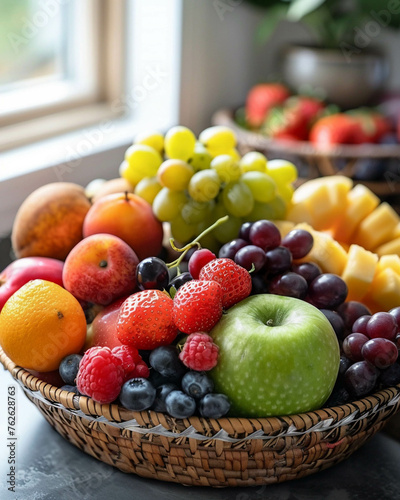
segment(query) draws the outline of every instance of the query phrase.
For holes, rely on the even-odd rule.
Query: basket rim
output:
[[[184,419],[178,419],[152,410],[138,411],[129,410],[115,403],[107,404],[101,404],[96,402],[89,397],[77,395],[72,392],[66,391],[40,379],[23,368],[15,364],[0,347],[0,362],[23,387],[24,391],[34,397],[44,398],[49,405],[61,407],[63,411],[72,413],[81,417],[97,420],[124,428],[124,422],[130,423],[134,421],[134,426],[127,429],[144,433],[164,434],[160,428],[164,429],[169,437],[172,431],[177,438],[181,432],[185,432],[185,437],[215,439],[215,436],[222,441],[239,441],[245,439],[251,439],[255,436],[262,439],[281,436],[282,430],[296,435],[309,432],[329,430],[370,416],[385,408],[389,405],[396,405],[400,410],[400,384],[384,389],[366,397],[343,405],[318,409],[313,411],[291,415],[255,418],[251,417],[224,417],[220,419],[210,419],[198,416],[194,416]],[[186,434],[190,429],[191,433]],[[200,430],[201,434],[196,433]]]
[[[222,125],[229,126],[237,135],[240,140],[242,140],[251,147],[263,147],[273,152],[298,155],[310,158],[329,158],[333,159],[346,158],[395,158],[400,157],[400,144],[396,145],[374,144],[366,143],[358,145],[350,145],[344,144],[338,145],[328,148],[318,148],[308,141],[293,141],[277,140],[269,138],[258,132],[247,130],[241,127],[235,122],[233,118],[235,110],[232,108],[225,108],[216,111],[212,117],[212,123],[216,125]]]

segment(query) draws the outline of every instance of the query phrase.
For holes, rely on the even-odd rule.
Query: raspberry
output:
[[[252,282],[251,277],[248,271],[234,262],[234,261],[228,258],[218,258],[205,265],[200,272],[200,280],[211,280],[217,282],[221,285],[223,293],[222,304],[225,310],[250,295],[252,287]]]
[[[191,280],[180,287],[174,298],[173,319],[176,326],[184,333],[189,334],[201,331],[209,332],[212,329],[222,316],[222,290],[220,285],[214,281]]]
[[[161,345],[166,345],[171,343],[175,338],[178,332],[172,318],[173,302],[171,298],[165,293],[158,290],[146,290],[134,294],[127,298],[120,308],[117,323],[117,334],[119,341],[123,344],[134,346],[138,349],[153,349]]]
[[[150,374],[150,372],[149,368],[145,362],[141,360],[136,366],[135,370],[131,373],[131,378],[148,378]]]
[[[112,351],[107,347],[96,347],[91,348],[86,351],[80,363],[77,378],[77,387],[80,393],[88,396],[100,403],[110,403],[116,399],[119,394],[124,381],[124,371],[121,360],[117,357],[113,355]]]
[[[217,363],[219,349],[210,336],[205,333],[194,333],[189,335],[179,356],[182,362],[189,368],[196,371],[208,371],[215,367]]]
[[[143,361],[137,349],[132,346],[123,345],[112,348],[112,354],[121,360],[125,375],[124,378],[124,382],[132,378],[136,377],[136,369],[139,363]]]

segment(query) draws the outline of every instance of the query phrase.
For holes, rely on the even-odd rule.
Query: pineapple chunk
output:
[[[315,230],[306,223],[296,224],[295,229],[304,229],[310,232],[314,239],[314,244],[312,249],[307,256],[295,262],[313,262],[320,266],[323,272],[331,273],[341,275],[347,263],[347,253],[343,247],[328,234]]]
[[[301,202],[296,204],[292,204],[290,208],[288,209],[286,217],[288,221],[291,221],[295,223],[300,223],[304,222],[313,225],[313,220],[308,206],[305,202]]]
[[[400,305],[400,277],[392,268],[387,268],[374,277],[370,293],[371,300],[379,306],[381,311],[387,311]]]
[[[361,247],[353,244],[349,249],[347,263],[342,275],[342,278],[346,283],[348,287],[348,295],[347,300],[351,300],[360,301],[366,294],[373,280],[377,266],[378,260],[378,256],[372,252],[368,251]]]
[[[281,236],[281,238],[283,238],[294,228],[295,224],[295,223],[291,221],[281,220],[275,220],[272,222],[276,225],[280,232]]]
[[[388,203],[384,202],[362,221],[357,230],[354,236],[354,243],[355,243],[369,250],[373,250],[385,243],[389,240],[395,228],[400,220],[398,215],[392,207]]]
[[[388,268],[392,269],[394,271],[400,276],[400,257],[397,255],[392,255],[394,254],[390,255],[385,255],[381,257],[379,261],[377,266],[376,273],[378,274],[385,269]]]
[[[293,209],[299,204],[302,204],[302,210],[308,209],[311,216],[311,221],[303,216],[303,220],[309,221],[316,230],[327,229],[332,226],[337,218],[341,215],[347,204],[347,195],[353,184],[350,178],[343,176],[328,176],[307,181],[296,189],[292,197]],[[295,222],[300,222],[298,216]],[[289,214],[287,219],[292,219]]]
[[[335,239],[341,242],[349,242],[357,227],[365,217],[367,217],[379,204],[380,200],[372,191],[362,184],[358,184],[347,194],[347,206],[342,216],[335,225],[332,234]]]
[[[376,249],[376,253],[381,256],[394,254],[400,256],[400,237],[397,238],[392,240],[380,246]]]

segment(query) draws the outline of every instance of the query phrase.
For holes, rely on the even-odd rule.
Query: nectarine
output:
[[[135,194],[127,193],[120,193],[118,194],[111,194],[103,197],[94,203],[85,217],[83,228],[83,233],[85,237],[99,233],[107,233],[117,236],[126,242],[135,252],[140,260],[150,256],[157,256],[160,252],[162,247],[163,233],[162,223],[156,219],[154,215],[150,204]]]

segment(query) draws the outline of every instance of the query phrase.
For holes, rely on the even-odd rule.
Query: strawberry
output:
[[[379,112],[366,108],[361,108],[347,112],[348,114],[358,120],[362,129],[363,134],[363,138],[362,142],[378,143],[383,136],[391,131],[392,127],[390,121]]]
[[[173,302],[171,298],[165,293],[158,290],[147,290],[135,293],[127,298],[120,308],[117,323],[117,334],[119,341],[123,344],[132,346],[138,349],[153,349],[158,346],[170,344],[175,338],[178,332],[172,318]]]
[[[312,127],[309,138],[311,142],[318,146],[327,147],[337,144],[359,144],[365,141],[365,134],[359,120],[350,115],[342,113],[336,113],[319,119]]]
[[[222,316],[222,298],[223,294],[221,286],[214,281],[195,280],[191,280],[180,287],[173,300],[173,319],[176,326],[184,333],[189,334],[201,331],[208,332],[212,329]]]
[[[290,94],[288,90],[284,85],[277,83],[265,83],[256,85],[249,91],[246,101],[246,108],[245,110],[247,123],[252,127],[257,128],[261,126],[271,109],[276,106],[284,102],[288,98]]]
[[[228,258],[217,258],[205,265],[200,272],[200,280],[213,280],[220,284],[223,292],[222,305],[226,309],[237,303],[250,295],[252,287],[252,282],[251,277],[248,271],[234,262],[234,261]]]
[[[306,140],[312,123],[324,108],[324,104],[319,99],[303,96],[293,96],[286,100],[283,106],[272,109],[263,125],[263,129],[268,136],[277,139],[289,139]]]

